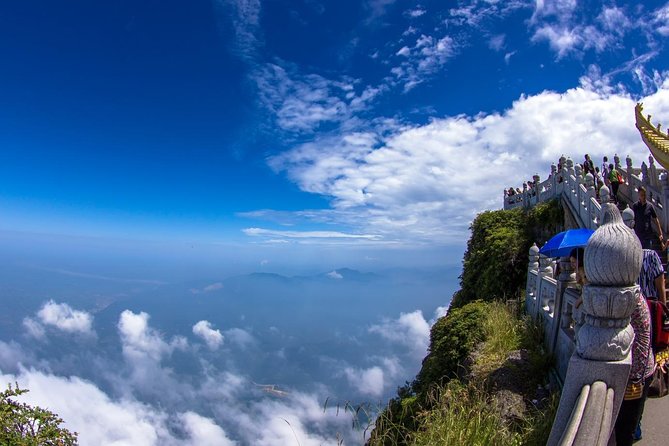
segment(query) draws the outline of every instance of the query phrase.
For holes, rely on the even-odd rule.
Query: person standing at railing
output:
[[[604,183],[609,189],[611,188],[608,176],[609,176],[609,168],[608,157],[604,156],[601,170],[602,176]]]
[[[665,244],[661,226],[655,209],[652,203],[648,202],[646,198],[646,190],[642,185],[638,191],[639,200],[633,204],[632,209],[634,212],[634,219],[635,223],[634,230],[641,243],[642,248],[655,250],[664,249]],[[653,222],[657,228],[658,236],[656,236],[653,227]]]
[[[584,176],[590,173],[594,175],[595,172],[594,165],[588,154],[585,154],[585,159],[583,165],[583,174]]]
[[[618,171],[613,164],[609,164],[609,173],[608,177],[611,185],[611,192],[613,201],[616,205],[618,202],[618,195],[617,197],[619,186],[622,181],[622,177]]]

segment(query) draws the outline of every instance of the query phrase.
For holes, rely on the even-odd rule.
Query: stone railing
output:
[[[597,199],[593,175],[589,174],[584,176],[580,165],[563,156],[559,161],[560,171],[553,163],[548,179],[541,181],[538,175],[533,176],[534,186],[530,188],[524,184],[522,193],[509,196],[505,192],[504,201],[504,209],[512,209],[518,207],[532,207],[538,203],[561,197],[564,203],[570,208],[570,212],[575,219],[578,226],[595,230],[599,225],[598,219],[601,209],[600,202],[606,200],[610,194],[609,188],[603,188],[599,191],[600,199]],[[630,204],[638,199],[638,188],[642,186],[646,187],[648,200],[655,206],[664,231],[669,232],[669,177],[665,170],[656,166],[653,158],[649,155],[649,164],[643,162],[640,168],[633,168],[631,159],[627,156],[625,168],[621,166],[619,158],[615,155],[614,162],[624,181],[619,187],[618,198]]]
[[[555,359],[556,371],[564,387],[548,445],[575,445],[606,444],[622,401],[631,363],[630,347],[634,335],[628,321],[640,289],[634,284],[641,268],[641,247],[634,233],[624,225],[618,208],[608,201],[603,193],[603,204],[596,203],[600,213],[591,217],[588,211],[588,221],[599,227],[588,243],[585,252],[586,275],[590,281],[581,291],[576,287],[575,276],[568,258],[559,258],[559,276],[555,276],[556,262],[540,255],[536,244],[530,249],[526,291],[526,312],[543,324],[545,346]],[[568,181],[563,181],[567,194],[573,194]],[[582,295],[582,305],[576,309],[576,302]]]

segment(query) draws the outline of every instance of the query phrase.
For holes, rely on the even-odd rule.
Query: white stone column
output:
[[[583,387],[601,380],[614,390],[614,406],[611,429],[620,407],[626,386],[631,365],[631,349],[634,333],[629,323],[640,292],[639,286],[635,284],[640,272],[642,260],[641,246],[633,231],[624,225],[619,210],[611,203],[603,205],[603,223],[590,239],[585,249],[584,267],[589,283],[583,289],[583,311],[585,315],[585,323],[576,335],[576,350],[570,360],[558,409],[547,445],[557,445],[567,425],[574,406]]]
[[[536,279],[532,274],[532,272],[538,272],[539,266],[539,249],[535,242],[529,249],[529,257],[526,287],[526,300],[525,304],[527,313],[533,317],[536,313],[536,308],[538,305],[537,300],[536,289],[537,283]]]
[[[648,169],[650,180],[650,184],[655,188],[659,189],[659,182],[657,168],[654,161],[655,161],[653,157],[649,155],[649,165]]]

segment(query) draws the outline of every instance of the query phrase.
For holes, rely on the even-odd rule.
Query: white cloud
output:
[[[243,329],[239,328],[232,328],[224,332],[227,339],[233,344],[237,346],[242,349],[245,349],[251,346],[255,345],[256,341],[254,337],[247,331]]]
[[[211,323],[205,320],[201,320],[196,323],[192,328],[193,333],[199,337],[204,340],[207,345],[211,350],[215,350],[221,346],[224,342],[224,338],[219,329],[213,329]]]
[[[505,41],[506,35],[504,34],[499,34],[490,38],[489,43],[489,47],[494,50],[497,51],[501,51],[505,46]]]
[[[379,397],[382,395],[385,383],[384,380],[384,371],[378,366],[374,366],[370,368],[366,369],[345,368],[344,372],[350,384],[363,394],[372,396],[373,397]]]
[[[34,338],[39,339],[43,339],[45,335],[45,330],[43,326],[39,322],[32,318],[31,317],[24,318],[22,323],[27,332],[28,335]]]
[[[426,12],[426,10],[419,8],[415,8],[417,9],[409,10],[406,14],[412,18],[415,18],[423,16]]]
[[[669,35],[669,4],[666,4],[652,13],[651,23],[653,27],[660,35],[665,37]]]
[[[598,53],[610,50],[622,44],[622,38],[633,29],[632,22],[627,16],[624,10],[616,6],[603,5],[600,14],[593,18],[579,9],[578,2],[571,1],[545,2],[537,2],[535,11],[530,22],[534,29],[532,41],[536,42],[547,41],[550,47],[557,55],[558,60],[573,52],[577,53],[591,49]]]
[[[180,415],[180,420],[182,421],[184,430],[186,431],[190,438],[189,444],[193,446],[227,446],[236,445],[237,443],[230,440],[223,429],[210,419],[189,411]]]
[[[332,271],[326,274],[330,278],[339,280],[343,279],[343,276],[335,270]]]
[[[511,185],[518,186],[536,173],[546,179],[551,165],[563,154],[579,159],[586,151],[594,157],[630,154],[637,165],[649,155],[635,128],[633,111],[636,100],[624,93],[575,87],[563,93],[546,91],[533,96],[522,96],[507,110],[500,113],[456,116],[433,120],[426,125],[400,128],[384,136],[374,132],[346,134],[318,139],[271,158],[270,165],[279,171],[284,171],[302,190],[330,197],[332,209],[310,212],[312,221],[327,221],[354,228],[361,234],[379,234],[385,240],[397,240],[414,244],[460,244],[466,239],[469,223],[478,212],[501,207],[503,190]],[[654,81],[662,85],[658,91],[642,100],[655,116],[669,116],[665,111],[669,105],[669,85],[659,78]]]
[[[267,64],[257,71],[253,77],[258,87],[261,104],[275,116],[277,125],[285,131],[297,133],[310,133],[316,131],[321,125],[330,124],[340,125],[351,119],[354,112],[364,110],[379,93],[381,89],[368,86],[360,89],[357,81],[345,77],[339,80],[331,80],[317,74],[301,74],[293,65],[280,66],[276,64]]]
[[[209,292],[219,290],[223,288],[223,284],[221,282],[217,282],[204,287],[203,291],[206,292],[204,293]]]
[[[214,4],[218,11],[219,15],[220,27],[225,29],[229,28],[228,22],[232,24],[235,40],[234,52],[243,59],[250,60],[256,57],[257,48],[262,44],[259,24],[261,12],[261,4],[260,0],[215,0]]]
[[[187,344],[184,338],[180,337],[174,337],[170,343],[166,342],[158,331],[149,326],[148,322],[150,317],[147,313],[141,312],[137,314],[129,310],[124,310],[121,314],[117,325],[122,343],[123,354],[133,362],[146,360],[159,361],[166,355],[171,354],[174,349],[184,349]]]
[[[417,310],[410,313],[402,313],[398,319],[394,320],[384,320],[380,325],[374,325],[369,328],[369,332],[377,333],[386,339],[408,347],[416,358],[421,358],[425,356],[429,343],[430,325],[423,317],[422,311]]]
[[[247,228],[242,231],[249,236],[278,237],[282,237],[292,239],[302,239],[306,238],[313,239],[364,239],[373,240],[381,238],[377,235],[367,234],[351,234],[334,231],[289,231],[271,230],[259,228]]]
[[[7,343],[0,340],[0,370],[9,370],[13,371],[28,359],[28,356],[19,344],[13,341]]]
[[[423,34],[416,41],[413,47],[404,46],[395,54],[404,58],[400,65],[391,70],[397,81],[402,83],[405,91],[410,90],[438,71],[450,59],[455,55],[455,41],[449,36],[437,38]]]
[[[94,384],[77,377],[66,378],[35,370],[24,370],[16,375],[0,375],[0,382],[18,382],[21,387],[30,390],[20,399],[32,405],[38,405],[52,410],[65,420],[64,428],[77,432],[80,445],[124,445],[145,446],[162,445],[175,446],[181,444],[197,445],[210,444],[231,445],[224,431],[211,420],[189,411],[177,415],[185,430],[186,438],[177,438],[171,433],[175,420],[171,420],[169,414],[131,398],[113,400]]]
[[[40,322],[44,325],[54,327],[64,332],[77,334],[90,335],[94,334],[92,328],[93,317],[87,312],[73,309],[66,303],[59,304],[51,300],[43,305],[37,313],[37,317],[39,321],[29,318],[24,319],[23,323],[30,335],[39,338],[44,335],[43,327],[39,326]]]

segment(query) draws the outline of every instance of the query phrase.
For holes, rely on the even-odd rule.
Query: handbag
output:
[[[660,398],[669,394],[669,363],[667,362],[669,359],[669,348],[656,353],[655,358],[657,366],[649,386],[648,397],[653,398]]]
[[[653,374],[651,382],[649,386],[648,393],[648,398],[660,398],[666,396],[669,392],[669,374],[667,368],[667,364],[663,364],[662,366],[658,366]]]

